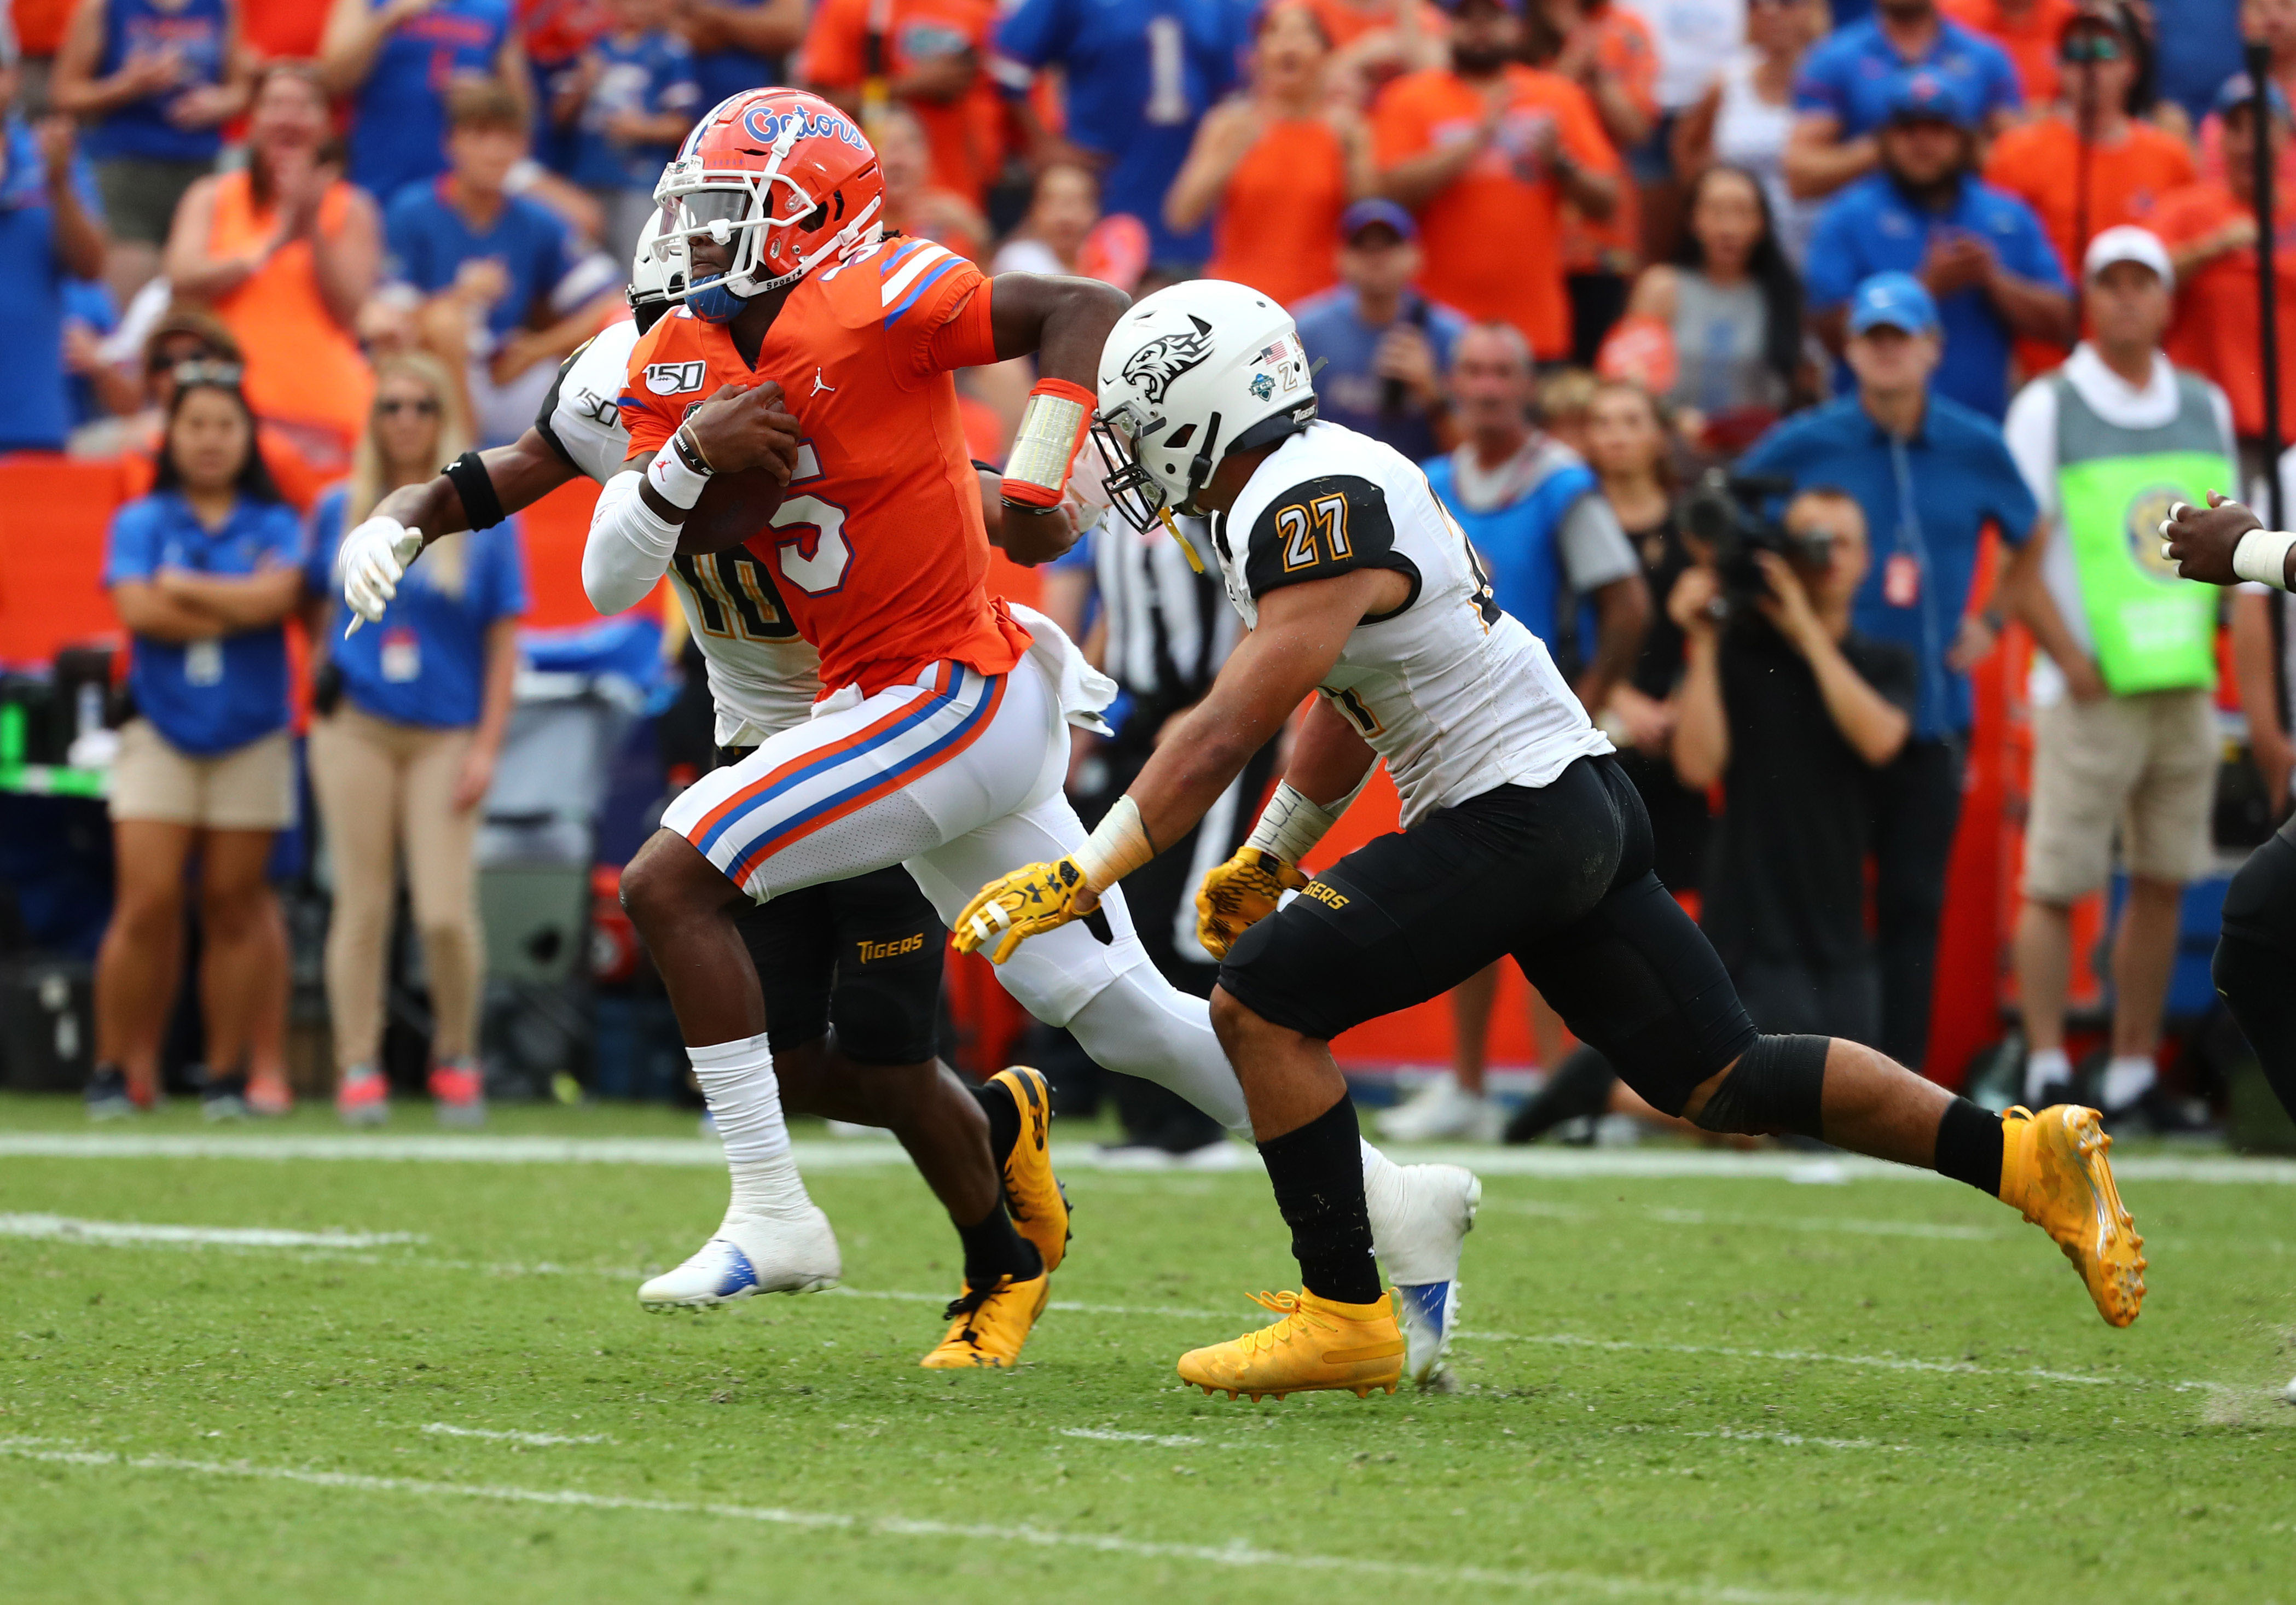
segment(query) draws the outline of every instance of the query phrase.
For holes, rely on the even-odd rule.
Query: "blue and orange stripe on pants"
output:
[[[792,758],[727,796],[686,831],[687,839],[706,856],[742,824],[795,788],[896,742],[958,703],[973,687],[985,682],[985,692],[953,728],[887,771],[871,769],[850,783],[770,826],[747,846],[724,872],[742,885],[768,857],[913,782],[962,754],[988,726],[1005,691],[1005,676],[988,676],[954,661],[942,662],[929,694],[892,710],[858,730]]]

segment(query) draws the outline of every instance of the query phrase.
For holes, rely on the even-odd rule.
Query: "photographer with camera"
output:
[[[1852,495],[1831,487],[1802,490],[1788,505],[1781,527],[1765,526],[1711,486],[1685,512],[1691,527],[1722,525],[1713,562],[1689,569],[1673,588],[1668,611],[1687,639],[1672,759],[1683,784],[1699,790],[1721,782],[1725,803],[1710,850],[1702,922],[1761,1029],[1875,1040],[1881,1028],[1881,979],[1865,920],[1865,859],[1871,833],[1866,798],[1874,774],[1898,757],[1912,731],[1919,675],[1915,655],[1904,646],[1853,631],[1853,604],[1870,564],[1866,516]]]
[[[1913,731],[1894,761],[1869,777],[1882,999],[1882,1051],[1916,1068],[1925,1057],[1938,934],[1961,798],[1965,741],[1975,711],[1966,672],[1994,649],[2001,623],[1989,601],[1970,605],[1982,534],[1989,523],[2013,549],[1999,567],[1997,594],[2023,596],[2034,577],[2040,548],[2028,538],[2038,520],[2038,505],[1993,422],[1931,391],[1943,347],[1936,301],[1912,275],[1884,272],[1860,283],[1850,303],[1845,355],[1858,384],[1856,393],[1788,420],[1760,441],[1739,465],[1746,474],[1779,476],[1800,488],[1822,484],[1844,488],[1862,510],[1874,554],[1851,610],[1859,633],[1910,648],[1920,666]]]

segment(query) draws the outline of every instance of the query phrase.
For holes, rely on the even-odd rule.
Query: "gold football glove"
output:
[[[1308,886],[1310,877],[1274,853],[1248,845],[1206,874],[1195,897],[1198,942],[1216,958],[1225,958],[1235,939],[1250,926],[1275,910],[1283,893]]]
[[[989,882],[971,900],[955,921],[953,935],[958,951],[970,953],[995,944],[988,955],[994,963],[1004,963],[1023,939],[1088,915],[1099,907],[1099,895],[1086,885],[1085,876],[1073,857],[1063,857],[1054,862],[1030,864]]]

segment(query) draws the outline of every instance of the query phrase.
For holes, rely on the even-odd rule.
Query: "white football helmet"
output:
[[[657,248],[668,216],[667,209],[657,207],[644,227],[636,243],[626,297],[643,333],[680,299],[684,286],[683,273],[675,267]]]
[[[1227,454],[1265,446],[1303,427],[1316,415],[1311,372],[1292,316],[1274,299],[1241,283],[1207,278],[1175,284],[1141,299],[1120,318],[1105,342],[1099,367],[1094,438],[1107,464],[1107,499],[1144,533],[1158,525],[1167,509],[1185,512]]]

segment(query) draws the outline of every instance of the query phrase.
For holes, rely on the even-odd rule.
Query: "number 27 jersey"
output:
[[[737,351],[729,331],[678,310],[658,323],[633,349],[619,404],[634,460],[652,456],[692,408],[727,383],[776,380],[802,431],[798,471],[779,509],[745,548],[767,569],[799,633],[819,651],[824,691],[857,684],[869,695],[947,659],[994,676],[1010,671],[1029,643],[1027,632],[986,594],[988,548],[957,405],[953,369],[996,361],[988,315],[991,287],[973,264],[931,242],[896,238],[863,250],[798,283],[768,330],[753,368]]]

